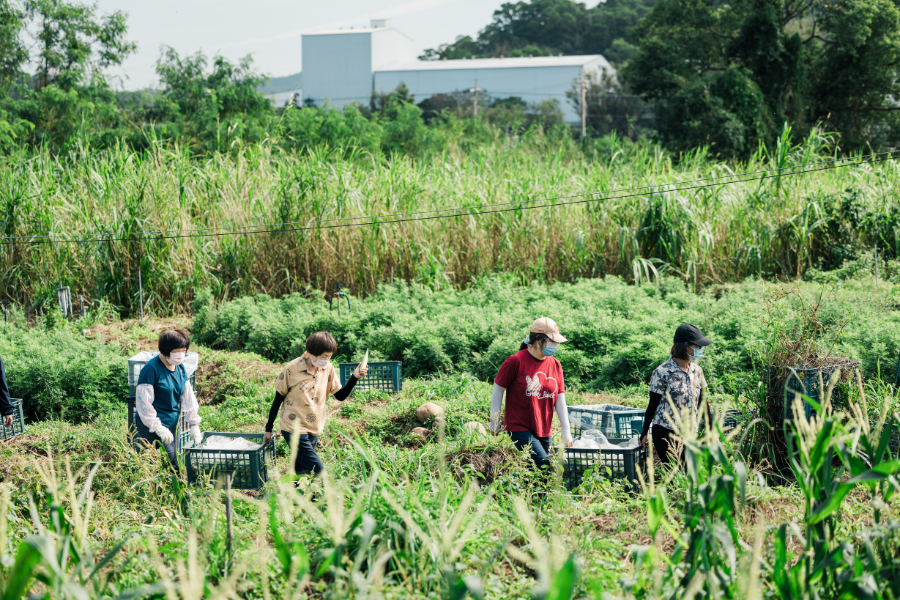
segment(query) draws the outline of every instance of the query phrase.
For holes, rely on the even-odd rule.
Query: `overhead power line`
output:
[[[589,203],[607,200],[616,200],[645,195],[649,193],[668,193],[678,191],[688,191],[804,174],[866,164],[872,164],[895,159],[900,150],[895,150],[846,159],[834,159],[797,167],[786,167],[729,175],[715,176],[679,182],[663,183],[622,190],[614,194],[598,197],[603,192],[588,192],[561,196],[483,205],[464,206],[413,212],[338,218],[309,221],[235,227],[186,230],[166,230],[119,236],[103,236],[67,238],[58,234],[51,239],[34,239],[47,236],[14,236],[0,237],[0,245],[39,245],[125,241],[147,241],[167,239],[203,238],[233,235],[248,235],[321,229],[333,229],[423,221],[502,213],[520,210],[531,210]],[[709,181],[731,177],[729,181]],[[872,157],[880,157],[873,160],[861,160]],[[263,228],[246,231],[250,228]],[[449,212],[456,214],[438,214]]]
[[[148,237],[167,237],[198,232],[218,231],[224,233],[240,233],[244,230],[258,228],[275,228],[282,229],[288,226],[343,222],[374,218],[383,219],[478,209],[525,204],[529,203],[562,200],[599,194],[601,192],[582,192],[582,193],[559,196],[481,205],[460,206],[447,208],[369,216],[339,217],[337,218],[248,225],[238,226],[199,228],[175,230],[160,230],[131,234],[131,239],[144,239]],[[776,172],[800,168],[796,166],[764,169],[736,174],[732,173],[676,182],[668,182],[630,188],[620,189],[615,193],[634,192],[642,190],[653,190],[660,191],[661,187],[717,180],[730,177],[743,178],[753,175]],[[89,241],[99,235],[105,235],[100,233],[78,237],[56,234],[9,236],[0,237],[0,240],[11,240],[24,239],[34,241],[40,239],[58,239],[67,242]],[[853,161],[853,165],[864,164],[870,158],[891,155],[900,151],[897,150],[845,158],[827,160],[804,164],[803,167],[834,164],[842,162]],[[609,199],[617,199],[614,195]]]

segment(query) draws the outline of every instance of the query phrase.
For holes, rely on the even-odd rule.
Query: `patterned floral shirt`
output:
[[[299,421],[299,434],[320,435],[324,429],[327,396],[335,393],[341,389],[340,379],[332,363],[323,369],[318,369],[311,364],[306,353],[300,357],[287,364],[275,380],[275,391],[285,397],[281,410],[280,429],[289,433],[294,433],[295,421]]]
[[[669,417],[674,414],[674,407],[681,411],[690,410],[695,424],[699,426],[699,417],[698,413],[700,401],[701,391],[707,384],[701,367],[694,362],[690,362],[687,373],[679,365],[671,358],[656,368],[651,377],[650,384],[650,393],[659,393],[662,397],[651,424],[674,430],[674,420]]]

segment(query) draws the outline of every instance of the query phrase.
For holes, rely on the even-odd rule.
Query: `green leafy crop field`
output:
[[[896,451],[889,443],[898,405],[889,392],[899,351],[895,283],[865,276],[863,271],[816,275],[826,283],[774,284],[751,280],[694,295],[676,278],[633,286],[615,277],[519,288],[503,277],[486,278],[466,289],[439,291],[407,283],[381,287],[366,299],[352,298],[352,313],[329,311],[327,303],[297,295],[216,301],[210,293],[198,293],[193,316],[138,322],[96,317],[69,324],[51,315],[27,325],[19,308],[0,329],[0,347],[14,396],[25,396],[30,416],[26,434],[0,444],[0,591],[8,598],[43,592],[54,598],[598,598],[791,598],[894,597],[900,536]],[[635,493],[600,469],[570,492],[555,474],[538,474],[506,436],[482,436],[463,425],[488,420],[490,381],[499,362],[516,349],[532,319],[542,313],[556,318],[571,342],[558,353],[569,380],[569,404],[613,403],[645,407],[649,372],[665,357],[675,324],[694,321],[715,341],[703,361],[718,416],[728,407],[763,410],[757,390],[765,384],[762,367],[783,341],[809,334],[831,354],[860,361],[860,380],[838,383],[844,403],[812,420],[776,425],[790,449],[785,464],[775,465],[766,446],[768,424],[747,421],[727,436],[720,421],[698,436],[685,431],[686,467],[671,469],[650,461],[640,465],[642,489]],[[329,406],[329,420],[319,446],[327,474],[320,479],[301,478],[297,490],[287,468],[290,447],[278,441],[276,468],[260,491],[234,490],[228,495],[213,483],[194,487],[168,474],[164,455],[131,450],[125,420],[125,357],[153,346],[160,330],[175,324],[190,326],[201,359],[197,385],[204,431],[262,432],[279,366],[297,355],[307,334],[322,327],[336,332],[339,360],[356,359],[368,348],[373,359],[401,359],[408,377],[401,393],[363,392]],[[427,434],[416,433],[415,409],[427,400],[445,408],[445,420],[426,422]]]

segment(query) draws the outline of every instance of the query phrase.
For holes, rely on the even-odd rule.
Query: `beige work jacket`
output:
[[[318,369],[308,362],[308,353],[287,364],[277,377],[275,383],[275,390],[285,397],[281,410],[280,425],[282,431],[294,433],[295,422],[299,420],[301,434],[320,435],[324,429],[327,396],[340,390],[342,386],[333,365],[329,364],[325,369]]]

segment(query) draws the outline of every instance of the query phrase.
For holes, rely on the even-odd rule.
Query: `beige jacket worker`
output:
[[[285,397],[281,410],[280,426],[282,431],[293,433],[296,421],[300,422],[299,433],[319,436],[324,429],[327,396],[341,390],[340,380],[331,362],[325,369],[318,369],[311,364],[308,353],[304,353],[302,356],[287,364],[277,377],[275,383],[275,390]]]

